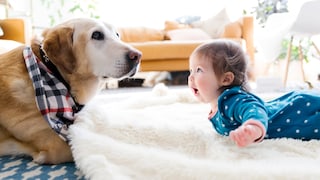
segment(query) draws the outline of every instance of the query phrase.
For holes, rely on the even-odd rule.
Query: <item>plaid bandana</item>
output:
[[[77,104],[71,96],[66,86],[54,76],[52,72],[34,55],[30,47],[26,47],[23,52],[24,57],[27,69],[30,77],[32,81],[35,92],[36,98],[36,102],[39,110],[45,119],[49,124],[59,135],[64,141],[69,141],[68,136],[68,129],[69,125],[73,124],[74,120],[74,113],[77,112]]]

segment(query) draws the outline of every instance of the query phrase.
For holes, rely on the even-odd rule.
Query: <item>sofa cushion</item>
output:
[[[177,59],[182,58],[184,59],[189,57],[191,53],[196,47],[202,43],[207,42],[202,40],[196,41],[197,40],[183,41],[173,41],[169,40],[167,41],[153,41],[142,43],[130,43],[132,46],[143,52],[142,60],[166,59]]]
[[[130,43],[132,46],[143,52],[142,59],[142,61],[156,60],[167,59],[171,60],[180,59],[184,59],[188,58],[196,47],[203,43],[212,41],[212,39],[208,40],[201,40],[179,41],[173,41],[169,40],[163,41],[152,41],[141,43]],[[239,43],[243,46],[245,51],[245,43],[243,39],[237,38],[227,38]]]
[[[201,21],[197,21],[190,24],[191,26],[195,28],[199,28],[206,32],[213,38],[219,38],[223,34],[225,25],[231,22],[229,17],[225,8],[224,8],[217,14],[206,20]]]
[[[166,39],[172,40],[175,41],[195,40],[207,40],[212,38],[207,34],[207,33],[202,30],[198,28],[188,28],[186,29],[179,29],[171,30],[166,32]]]
[[[0,54],[3,53],[4,53],[18,47],[24,45],[21,43],[16,41],[10,40],[6,40],[0,39]]]
[[[120,27],[122,28],[118,28],[118,32],[122,41],[127,42],[137,42],[156,41],[160,41],[164,40],[165,35],[164,31],[153,28],[143,27]]]

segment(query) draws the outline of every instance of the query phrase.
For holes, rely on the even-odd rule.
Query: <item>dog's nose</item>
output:
[[[136,61],[139,63],[142,55],[142,53],[138,51],[130,51],[128,54],[128,56],[129,60]]]

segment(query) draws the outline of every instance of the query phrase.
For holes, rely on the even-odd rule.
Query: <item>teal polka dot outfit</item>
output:
[[[209,119],[218,133],[224,135],[228,136],[230,131],[234,130],[246,121],[246,120],[253,119],[260,121],[266,128],[266,134],[265,139],[276,138],[290,138],[306,140],[315,139],[320,139],[320,93],[315,91],[293,91],[271,101],[266,102],[255,95],[243,90],[238,86],[226,90],[218,97],[218,109],[215,115],[209,117]]]

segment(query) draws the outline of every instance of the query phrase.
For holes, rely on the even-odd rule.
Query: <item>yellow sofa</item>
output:
[[[142,72],[151,71],[188,71],[188,60],[191,53],[196,47],[207,40],[173,40],[168,37],[168,31],[176,29],[191,28],[181,24],[176,24],[166,20],[164,29],[156,29],[140,27],[122,27],[118,29],[122,40],[130,44],[141,51],[143,53],[140,71]],[[30,43],[31,31],[30,23],[25,19],[19,18],[14,18],[10,19],[0,19],[0,25],[5,35],[0,36],[0,53],[20,44],[18,43],[28,44]],[[251,66],[254,66],[254,42],[253,38],[254,20],[252,16],[243,16],[237,21],[229,23],[225,27],[224,32],[221,36],[221,38],[229,38],[242,43],[250,59]]]
[[[0,53],[2,53],[12,49],[23,44],[30,44],[31,29],[32,29],[28,20],[21,18],[9,18],[7,19],[0,19],[0,27],[3,33],[3,34],[0,35]]]
[[[191,53],[196,47],[207,40],[172,40],[166,36],[170,30],[182,28],[191,28],[181,24],[172,25],[173,22],[167,22],[166,20],[164,29],[160,30],[142,27],[121,27],[118,29],[120,36],[124,42],[127,42],[139,50],[143,53],[140,71],[184,71],[189,69],[188,64],[188,60]],[[254,42],[253,38],[254,20],[252,16],[243,16],[237,21],[231,22],[225,26],[224,32],[221,36],[221,38],[229,38],[241,42],[250,59],[251,65],[252,67],[254,64]]]
[[[11,40],[19,42],[25,44],[29,44],[31,32],[31,28],[29,23],[28,20],[21,18],[10,18],[6,19],[0,19],[0,27],[2,30],[4,35],[0,36],[0,39]]]

